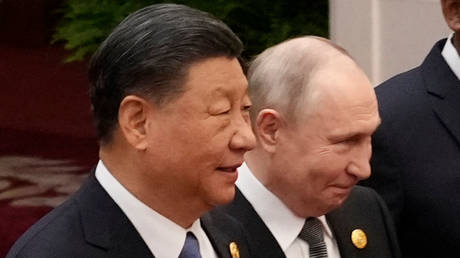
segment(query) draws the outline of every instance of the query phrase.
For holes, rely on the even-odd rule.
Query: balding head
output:
[[[248,166],[261,183],[281,200],[296,214],[301,217],[320,216],[340,206],[358,181],[370,176],[369,160],[371,155],[371,136],[380,122],[374,89],[364,73],[344,50],[326,39],[315,37],[303,37],[287,41],[267,50],[255,59],[249,70],[249,81],[250,93],[253,104],[251,118],[258,143],[255,149],[247,153],[245,157]]]
[[[288,40],[266,50],[258,56],[251,64],[248,73],[248,77],[250,88],[250,96],[253,103],[251,110],[251,120],[254,122],[258,114],[262,109],[269,108],[275,109],[291,122],[295,122],[300,111],[304,110],[304,106],[308,100],[310,89],[310,81],[314,73],[321,69],[333,60],[339,58],[345,58],[350,59],[350,64],[355,65],[348,53],[341,47],[326,39],[314,36],[307,36]]]

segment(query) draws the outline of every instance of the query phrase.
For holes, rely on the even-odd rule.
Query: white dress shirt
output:
[[[155,211],[139,200],[126,189],[120,183],[108,170],[105,166],[102,161],[99,161],[95,173],[97,179],[102,186],[121,209],[134,226],[154,256],[160,258],[177,258],[181,251],[185,242],[187,232],[190,231],[195,235],[198,241],[201,254],[203,258],[218,258],[206,234],[201,227],[200,221],[198,218],[189,229],[185,229]]]
[[[452,39],[454,35],[454,33],[452,33],[448,38],[446,43],[441,53],[446,62],[450,68],[454,73],[459,80],[460,80],[460,57],[452,42]]]
[[[306,218],[298,217],[275,195],[271,192],[254,176],[245,163],[238,169],[239,177],[236,183],[240,190],[256,211],[275,238],[285,254],[287,258],[309,258],[309,247],[307,243],[299,238],[297,238],[305,222]],[[326,221],[325,215],[317,218],[322,222],[324,239],[327,249],[328,257],[333,258],[340,257],[338,246]]]

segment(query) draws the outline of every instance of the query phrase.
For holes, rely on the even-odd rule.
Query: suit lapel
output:
[[[249,238],[251,252],[256,254],[260,257],[269,258],[283,258],[285,255],[282,249],[268,228],[249,202],[243,195],[237,187],[234,201],[226,207],[226,212],[227,212],[241,222],[246,230],[249,234],[250,240]]]
[[[380,214],[374,212],[376,204],[374,203],[375,199],[371,200],[372,201],[367,200],[359,186],[355,186],[346,201],[338,208],[326,214],[326,218],[339,248],[340,255],[342,258],[369,257],[391,257],[386,255],[387,250],[376,250],[379,242],[375,234],[386,235],[386,232],[382,231],[376,231],[379,233],[375,233],[375,229],[371,226],[375,223],[379,224]],[[361,229],[368,235],[370,243],[363,249],[359,249],[352,243],[351,234],[355,229]]]
[[[78,204],[81,213],[82,225],[84,232],[86,241],[91,244],[106,250],[109,257],[154,257],[132,224],[117,205],[105,191],[96,179],[93,172],[89,179],[76,196],[76,200]]]
[[[212,218],[209,214],[206,214],[200,218],[202,227],[205,232],[207,235],[214,249],[218,255],[218,257],[227,258],[231,258],[230,252],[229,249],[229,245],[232,241],[227,235],[219,230],[214,224],[214,222]]]
[[[350,228],[356,228],[351,223],[351,221],[355,221],[344,217],[345,213],[335,210],[325,215],[329,226],[334,235],[335,240],[336,239],[339,250],[341,257],[358,257],[358,254],[356,252],[357,249],[352,245],[350,238],[350,232],[351,234]]]
[[[433,110],[442,123],[454,137],[459,145],[460,143],[460,82],[453,72],[451,71],[441,54],[442,49],[445,43],[445,39],[437,43],[433,48],[421,66],[421,72],[424,83],[429,94]]]
[[[389,213],[380,197],[373,190],[358,186],[355,186],[346,201],[338,208],[326,214],[326,218],[336,240],[342,258],[354,257],[400,257],[399,253],[399,248],[396,241],[396,234],[391,221]],[[363,248],[359,248],[353,244],[351,234],[355,229],[360,229],[364,232],[367,239],[367,245]]]

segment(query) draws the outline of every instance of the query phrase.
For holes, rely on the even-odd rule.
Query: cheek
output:
[[[220,123],[214,119],[209,119],[199,120],[191,118],[189,119],[185,119],[180,123],[176,124],[173,128],[165,128],[170,130],[166,133],[168,133],[172,141],[188,146],[194,146],[198,150],[207,145],[215,143],[215,138],[218,138],[220,133],[224,130],[221,123]]]
[[[187,155],[196,159],[204,165],[210,164],[213,166],[220,163],[225,160],[225,156],[228,152],[229,148],[229,144],[232,134],[228,127],[223,127],[215,123],[205,125],[195,128],[188,145],[189,145],[188,151]]]
[[[323,188],[337,180],[342,174],[345,175],[346,168],[347,164],[346,160],[342,157],[330,151],[327,155],[323,155],[319,156],[315,160],[311,161],[311,168],[310,178],[312,182],[315,182],[315,186]]]

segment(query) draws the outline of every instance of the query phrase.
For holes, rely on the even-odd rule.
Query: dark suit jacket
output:
[[[74,196],[48,214],[35,224],[14,244],[7,257],[31,257],[35,258],[70,257],[154,257],[132,224],[95,178],[94,173]],[[229,244],[234,241],[238,244],[241,257],[250,257],[247,250],[247,241],[240,224],[228,215],[216,212],[210,212],[201,218],[202,226],[219,257],[231,257],[229,250]]]
[[[383,201],[372,189],[356,186],[342,206],[326,215],[326,218],[337,242],[339,249],[342,258],[357,258],[362,257],[377,258],[381,257],[383,258],[400,257],[399,250],[392,220],[386,207]],[[273,258],[281,258],[285,256],[280,246],[263,221],[251,205],[238,189],[234,200],[231,204],[218,208],[221,210],[228,213],[242,223],[249,235],[249,248],[254,257]],[[354,246],[351,240],[351,232],[355,229],[361,229],[367,234],[368,244],[364,249],[359,249]]]
[[[460,257],[460,92],[460,83],[441,55],[445,40],[437,42],[421,66],[396,76],[380,85],[376,89],[382,123],[373,138],[372,176],[362,184],[373,187],[382,195],[394,217],[399,236],[402,253],[406,257]]]

